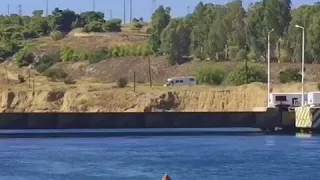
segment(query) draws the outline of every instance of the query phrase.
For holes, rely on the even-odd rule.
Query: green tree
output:
[[[165,7],[161,6],[159,8],[155,10],[155,11],[152,15],[150,25],[150,31],[151,35],[149,41],[152,51],[158,53],[161,47],[161,35],[162,31],[166,28],[169,23],[171,19],[170,13],[171,9],[169,7],[163,8]]]
[[[121,32],[121,26],[122,20],[120,19],[111,19],[113,20],[106,21],[105,25],[104,26],[105,30],[111,32]]]
[[[173,19],[165,29],[163,30],[161,38],[162,46],[162,50],[166,55],[171,65],[176,64],[180,64],[185,62],[187,58],[186,57],[190,55],[190,45],[191,41],[190,38],[191,28],[183,18],[178,18],[180,19]]]
[[[227,79],[226,78],[227,83],[234,85],[241,85],[249,83],[258,82],[266,83],[267,81],[267,76],[266,72],[263,67],[255,65],[248,65],[248,67],[244,66],[241,66],[235,69],[235,70],[228,74]]]

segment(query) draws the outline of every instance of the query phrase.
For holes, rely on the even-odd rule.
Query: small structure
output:
[[[297,93],[272,93],[271,92],[269,101],[271,107],[297,107],[301,106],[302,102],[302,94],[299,92],[295,92]],[[308,95],[306,92],[304,95],[305,102],[307,99]],[[307,102],[303,103],[306,104],[306,103]]]
[[[307,101],[307,105],[305,106],[295,108],[295,125],[297,129],[303,130],[318,131],[320,128],[320,92],[309,92],[308,94]]]

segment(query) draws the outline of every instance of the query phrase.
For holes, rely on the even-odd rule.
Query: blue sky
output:
[[[41,9],[45,10],[46,6],[46,0],[0,0],[0,14],[7,14],[7,5],[10,4],[10,13],[18,13],[18,5],[21,4],[22,6],[22,12],[24,15],[29,14],[36,9]],[[93,0],[49,0],[49,13],[56,7],[63,9],[69,8],[77,12],[81,12],[93,9]],[[188,5],[191,12],[200,0],[156,0],[157,6],[161,5],[170,6],[172,10],[172,14],[174,17],[181,16],[185,15],[188,11]],[[107,19],[110,14],[110,9],[112,9],[112,14],[113,18],[123,18],[123,0],[95,0],[95,6],[96,11],[100,11],[105,13]],[[152,0],[133,0],[133,17],[142,17],[145,19],[149,19],[152,11]],[[320,0],[292,0],[294,8],[303,4],[312,4]],[[211,2],[217,4],[225,4],[228,0],[203,0],[204,3],[207,3]],[[253,0],[243,0],[244,6],[247,7],[250,2],[256,2]],[[129,19],[129,0],[127,0],[127,18],[125,19]]]

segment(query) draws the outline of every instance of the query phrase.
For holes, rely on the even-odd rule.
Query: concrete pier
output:
[[[273,129],[277,127],[281,128],[294,127],[294,119],[286,120],[289,113],[291,112],[280,112],[275,109],[269,109],[264,112],[163,112],[141,113],[55,113],[0,113],[0,129],[113,129],[144,128],[221,128],[244,127],[248,127],[264,129]]]

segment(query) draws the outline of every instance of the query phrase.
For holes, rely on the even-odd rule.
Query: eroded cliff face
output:
[[[155,109],[182,111],[250,111],[256,107],[264,107],[267,103],[267,96],[266,85],[262,84],[252,84],[238,87],[224,87],[200,89],[166,90],[158,90],[143,92],[132,92],[132,90],[126,90],[112,89],[101,91],[62,90],[50,91],[39,90],[34,92],[30,91],[2,91],[0,98],[0,111],[3,112],[149,112]],[[291,84],[272,87],[274,92],[300,92],[300,84]],[[306,91],[312,91],[316,90],[316,84],[310,84],[306,86]]]

